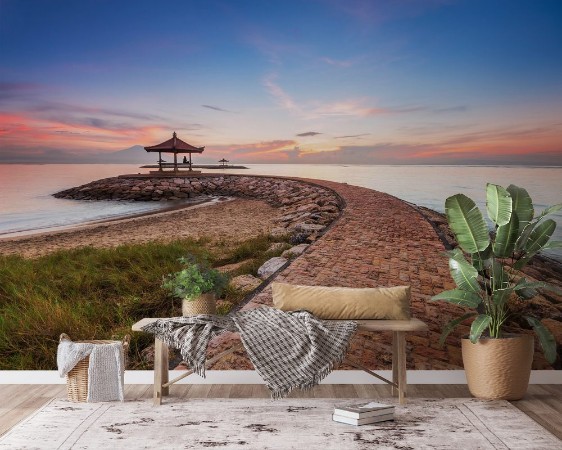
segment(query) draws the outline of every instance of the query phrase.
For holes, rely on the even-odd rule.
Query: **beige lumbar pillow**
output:
[[[295,285],[275,282],[272,283],[273,303],[275,307],[283,311],[305,310],[309,311],[317,317],[322,319],[333,320],[385,319],[394,320],[410,320],[410,286],[368,288],[355,288]]]

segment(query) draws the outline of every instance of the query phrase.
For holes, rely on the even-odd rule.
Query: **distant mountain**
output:
[[[143,146],[139,145],[135,145],[126,149],[113,152],[81,153],[48,148],[44,149],[33,149],[33,152],[19,152],[0,149],[0,164],[7,163],[58,164],[137,164],[141,165],[152,164],[156,164],[158,160],[158,153],[151,152],[151,153],[145,151]],[[196,154],[194,163],[202,164],[215,162]],[[173,162],[174,158],[172,154],[167,153],[163,153],[162,158],[167,162]],[[178,163],[183,160],[183,154],[178,154]]]
[[[126,149],[109,153],[108,152],[102,153],[88,157],[88,160],[93,160],[90,162],[109,164],[156,164],[158,160],[158,153],[154,152],[146,152],[143,146],[139,145],[136,145]],[[167,162],[172,163],[174,160],[173,154],[167,153],[162,153],[162,158]],[[208,158],[203,158],[199,155],[195,155],[196,163],[207,163]],[[190,157],[188,155],[178,154],[177,160],[180,164],[184,156]]]
[[[123,163],[126,164],[145,164],[156,163],[158,159],[158,153],[149,153],[144,150],[143,146],[139,145],[136,145],[126,149],[110,153],[106,152],[91,156],[92,162],[100,163],[115,164]]]

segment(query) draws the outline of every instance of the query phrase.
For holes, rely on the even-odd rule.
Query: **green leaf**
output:
[[[462,252],[458,249],[455,249],[449,253],[450,257],[449,262],[450,273],[457,286],[460,290],[469,291],[476,293],[480,292],[481,288],[477,280],[478,276],[478,272],[471,264],[466,261]]]
[[[510,221],[512,210],[512,200],[508,191],[500,186],[489,183],[487,183],[486,190],[486,205],[489,217],[498,227],[506,224]]]
[[[523,276],[513,288],[514,292],[522,299],[527,300],[534,298],[539,293],[529,285],[533,283],[528,282]]]
[[[537,319],[533,317],[529,316],[524,316],[527,321],[533,328],[538,337],[546,359],[549,363],[553,364],[555,361],[557,356],[556,351],[556,342],[553,336],[549,330]]]
[[[494,259],[491,267],[490,278],[491,276],[492,285],[494,290],[499,289],[506,289],[509,285],[509,275],[505,270],[502,264]]]
[[[453,290],[445,291],[432,297],[431,300],[434,301],[440,300],[459,305],[468,307],[475,308],[481,303],[481,298],[476,294],[472,292],[465,291],[458,289]]]
[[[493,245],[493,251],[496,256],[501,257],[508,257],[513,253],[518,236],[519,228],[519,221],[517,212],[513,212],[510,221],[506,224],[498,227],[494,244]]]
[[[536,222],[540,221],[542,218],[548,215],[556,212],[562,210],[562,203],[558,204],[547,207],[536,219]]]
[[[483,271],[491,267],[492,263],[492,257],[493,255],[491,243],[484,251],[478,253],[472,254],[472,264],[474,268],[478,271]]]
[[[551,241],[546,244],[546,245],[542,247],[542,250],[560,248],[562,248],[562,241]]]
[[[519,290],[515,291],[519,298],[523,299],[524,300],[529,300],[537,296],[538,294],[537,290],[524,288]]]
[[[512,202],[512,211],[517,214],[519,221],[519,227],[518,236],[522,232],[525,227],[532,219],[534,215],[534,210],[531,198],[527,191],[523,188],[513,185],[509,185],[506,190],[511,194]]]
[[[530,254],[531,253],[533,254],[541,250],[544,245],[546,245],[553,233],[556,227],[556,223],[553,219],[549,219],[537,225],[531,233],[529,237],[525,246],[525,251]]]
[[[465,314],[460,317],[449,322],[444,328],[439,341],[439,345],[442,347],[447,337],[454,329],[457,326],[465,320],[477,314],[476,312],[470,312]]]
[[[476,343],[481,336],[483,332],[487,329],[492,319],[492,317],[486,314],[480,314],[472,323],[470,333],[470,339],[472,343]]]
[[[493,291],[492,297],[493,301],[496,306],[503,306],[508,300],[511,294],[514,290],[513,288],[506,288],[504,289],[497,289]]]
[[[557,204],[552,206],[548,207],[534,220],[526,225],[520,235],[517,241],[516,246],[516,251],[521,251],[525,249],[528,239],[531,234],[534,230],[535,226],[546,216],[562,209],[562,204]]]
[[[486,224],[480,211],[472,200],[463,194],[457,194],[446,199],[445,205],[446,213],[450,228],[454,233],[461,248],[468,253],[477,253],[487,248],[490,242],[488,229]]]
[[[515,291],[526,289],[542,289],[556,293],[559,295],[562,295],[562,291],[559,287],[543,281],[537,282],[527,282],[523,277],[516,285],[514,288]]]
[[[525,255],[512,266],[516,269],[521,269],[528,263],[537,252],[543,249],[543,248],[548,242],[556,227],[556,221],[549,219],[536,225],[529,234],[528,238],[525,243],[524,246]],[[529,227],[533,225],[531,222],[524,231]],[[524,236],[522,235],[520,239]]]
[[[536,223],[534,222],[529,222],[523,229],[520,234],[516,242],[515,249],[517,251],[521,251],[524,249],[528,239],[530,235],[533,230]]]

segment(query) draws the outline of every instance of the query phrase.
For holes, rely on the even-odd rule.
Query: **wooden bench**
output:
[[[404,404],[406,400],[407,377],[406,372],[406,342],[405,337],[407,332],[414,332],[427,331],[428,327],[425,323],[418,319],[413,318],[409,320],[357,320],[359,330],[378,332],[389,331],[393,333],[392,348],[392,381],[385,378],[366,368],[356,361],[346,358],[346,363],[362,370],[392,386],[392,394],[398,397],[400,404]],[[176,382],[192,374],[192,370],[186,371],[169,382],[168,347],[161,339],[155,338],[154,384],[153,391],[154,405],[160,405],[163,397],[169,395],[169,387]],[[233,347],[217,355],[206,362],[207,367],[225,356],[243,348],[241,344]],[[132,331],[143,331],[142,327],[157,320],[157,318],[144,318],[132,326]]]

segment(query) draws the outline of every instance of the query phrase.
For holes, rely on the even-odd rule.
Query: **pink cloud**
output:
[[[144,125],[136,126],[123,124],[104,128],[79,118],[64,120],[59,120],[55,118],[42,118],[24,113],[0,113],[0,149],[5,148],[30,147],[34,146],[43,147],[47,145],[70,150],[115,150],[141,142],[151,143],[170,130],[167,125]]]
[[[301,103],[296,100],[277,83],[277,74],[269,74],[263,81],[263,85],[279,106],[304,119],[314,119],[332,117],[368,117],[387,114],[398,114],[416,112],[427,108],[418,106],[396,107],[391,108],[387,107],[379,107],[368,104],[373,102],[368,98],[362,98],[346,99],[330,102],[313,101],[305,103]]]
[[[278,154],[279,151],[295,145],[297,144],[294,140],[274,140],[270,141],[265,141],[227,146],[220,147],[222,151],[228,151],[230,154],[240,156],[262,156],[268,154]],[[212,147],[216,149],[218,147]]]
[[[270,74],[262,81],[267,90],[274,98],[279,105],[285,109],[301,114],[302,112],[301,108],[297,104],[290,95],[285,92],[275,81],[278,75],[275,74]]]
[[[367,106],[365,99],[350,99],[336,102],[323,104],[314,109],[313,113],[319,116],[341,116],[362,117],[366,117],[392,113],[393,111],[389,109]]]

